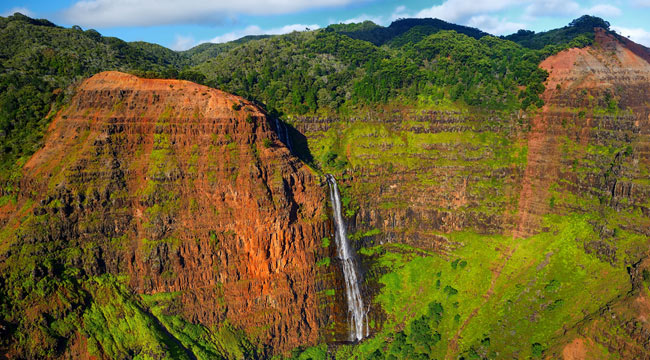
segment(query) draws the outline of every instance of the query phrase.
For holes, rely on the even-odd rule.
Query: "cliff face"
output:
[[[441,341],[432,352],[439,358],[454,358],[464,354],[519,358],[542,352],[552,358],[576,355],[571,341],[606,350],[585,358],[606,358],[620,353],[625,358],[644,358],[648,352],[647,291],[647,251],[650,240],[650,110],[647,101],[650,90],[650,50],[599,29],[593,45],[580,49],[568,49],[546,59],[540,66],[549,73],[543,97],[546,105],[537,111],[513,113],[464,108],[423,112],[405,109],[388,111],[380,109],[364,118],[341,119],[293,118],[294,127],[305,136],[313,157],[335,168],[342,157],[347,163],[340,172],[342,193],[349,198],[345,207],[364,266],[369,291],[375,295],[371,316],[386,327],[401,325],[403,310],[426,306],[427,301],[440,301],[445,311],[457,312],[457,320],[441,320]],[[458,270],[461,261],[475,270]],[[478,298],[482,298],[480,305],[470,305]],[[419,280],[412,274],[428,274]],[[640,281],[644,268],[646,280]],[[405,288],[417,294],[409,296]]]
[[[65,348],[68,356],[131,357],[140,354],[175,357],[203,351],[203,358],[243,358],[259,356],[239,335],[238,328],[267,356],[319,341],[343,340],[347,332],[342,284],[334,255],[325,186],[281,144],[263,112],[241,98],[187,82],[143,79],[109,71],[86,80],[50,126],[44,147],[25,163],[17,199],[0,198],[0,289],[9,295],[0,299],[3,313],[14,314],[0,325],[1,349],[17,357],[26,349],[46,349],[52,353],[25,353],[28,358],[52,357]],[[584,344],[594,344],[634,359],[648,353],[647,251],[650,235],[650,112],[646,100],[650,92],[649,50],[599,30],[593,46],[560,52],[540,64],[549,73],[542,110],[510,113],[444,105],[438,111],[382,110],[360,119],[293,118],[293,149],[336,173],[352,241],[361,257],[365,298],[375,341],[364,344],[363,352],[397,339],[413,318],[440,328],[438,341],[428,349],[438,358],[492,354],[515,358],[545,351],[548,356],[582,357]],[[138,330],[124,321],[137,318],[158,332],[151,348],[101,333],[138,334]],[[437,307],[435,324],[427,319]]]
[[[620,295],[565,335],[568,345],[555,350],[554,356],[562,356],[566,359],[597,359],[612,353],[625,358],[647,358],[650,327],[648,320],[648,242],[650,238],[650,182],[650,109],[647,102],[650,91],[650,50],[629,41],[598,30],[594,45],[583,49],[570,49],[548,58],[540,65],[550,73],[545,94],[546,105],[532,123],[532,130],[528,139],[529,148],[528,161],[521,194],[516,235],[522,237],[544,230],[543,217],[549,213],[586,213],[597,214],[591,221],[599,239],[584,244],[585,251],[613,264],[620,263],[627,265],[632,291]],[[636,243],[630,243],[619,235],[621,231],[637,234]]]
[[[103,72],[83,82],[71,102],[51,123],[44,146],[25,164],[21,187],[23,195],[16,203],[3,206],[1,223],[18,230],[3,240],[3,245],[14,243],[3,257],[3,273],[27,243],[57,243],[48,250],[83,249],[83,254],[67,257],[66,267],[80,268],[83,276],[92,277],[107,273],[122,277],[134,292],[146,295],[174,292],[180,314],[187,321],[210,328],[226,322],[245,331],[249,338],[272,348],[274,353],[315,342],[327,320],[319,309],[319,291],[333,284],[319,281],[317,259],[328,256],[331,249],[320,246],[331,225],[327,219],[326,194],[311,171],[289,153],[272,130],[266,116],[254,105],[238,97],[185,81],[151,80],[115,72]]]
[[[321,159],[329,149],[340,149],[350,164],[348,174],[350,195],[358,201],[353,221],[360,229],[377,228],[383,230],[379,240],[402,242],[425,248],[443,250],[448,246],[440,234],[471,228],[482,233],[504,233],[520,238],[544,231],[543,217],[551,213],[588,212],[594,210],[593,204],[570,204],[556,199],[566,192],[587,198],[609,196],[608,202],[616,208],[637,209],[647,217],[649,213],[646,201],[649,189],[644,179],[648,177],[649,113],[647,103],[650,75],[649,50],[624,38],[616,38],[603,30],[597,30],[594,45],[581,49],[573,48],[550,57],[539,66],[550,73],[543,96],[546,105],[535,113],[508,113],[483,111],[479,109],[418,112],[406,110],[382,111],[344,123],[336,119],[298,118],[294,120],[297,131],[305,134],[314,157]],[[644,226],[635,226],[635,230],[646,234]]]
[[[602,30],[596,32],[595,44],[589,47],[564,51],[545,60],[540,66],[549,72],[544,95],[546,106],[532,120],[531,132],[528,136],[528,162],[523,180],[515,235],[519,237],[530,235],[541,230],[541,218],[552,211],[591,211],[588,206],[566,202],[552,209],[549,200],[555,195],[548,191],[552,186],[556,196],[565,192],[587,197],[600,197],[616,209],[639,210],[646,217],[641,223],[627,225],[648,236],[647,217],[650,213],[647,202],[650,190],[646,181],[650,167],[650,109],[647,104],[650,87],[650,51],[625,39],[616,38]]]
[[[445,233],[470,229],[486,234],[509,233],[514,229],[518,201],[527,155],[527,120],[525,114],[505,114],[491,111],[449,110],[415,111],[406,109],[392,112],[378,112],[367,117],[342,121],[335,119],[295,118],[295,128],[305,134],[314,157],[320,160],[326,158],[329,151],[336,150],[345,157],[349,167],[341,174],[343,193],[352,199],[348,207],[352,227],[361,234],[373,229],[380,230],[372,236],[359,237],[362,246],[388,242],[401,243],[436,252],[446,253],[455,247],[446,240]]]

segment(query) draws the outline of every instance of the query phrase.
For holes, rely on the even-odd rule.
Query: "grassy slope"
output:
[[[409,318],[408,310],[423,309],[434,300],[442,303],[447,312],[437,329],[444,337],[431,354],[441,358],[449,353],[469,353],[473,350],[491,357],[525,357],[531,354],[532,344],[539,343],[546,346],[562,334],[562,327],[579,321],[587,314],[595,312],[606,303],[630,289],[625,270],[612,266],[584,253],[576,239],[594,236],[585,216],[576,216],[565,220],[549,219],[555,233],[545,233],[517,242],[505,237],[487,237],[469,233],[449,234],[450,239],[464,243],[450,258],[468,262],[464,268],[439,257],[416,258],[410,261],[396,256],[393,267],[396,271],[379,279],[385,286],[377,300],[390,315],[391,324],[400,324]],[[439,288],[435,277],[423,276],[433,270],[441,272]],[[443,290],[448,285],[458,290],[458,295],[450,295]],[[487,337],[491,346],[485,346],[480,343]],[[382,255],[380,261],[391,257],[391,255]],[[603,284],[618,284],[612,287]],[[455,319],[455,313],[461,316]]]
[[[382,285],[381,292],[373,301],[387,313],[387,319],[382,329],[373,337],[356,346],[344,346],[338,349],[337,359],[366,359],[377,358],[379,351],[388,358],[417,358],[419,352],[427,358],[507,358],[536,358],[563,337],[564,331],[630,291],[631,286],[623,263],[612,265],[584,252],[582,241],[598,238],[590,223],[596,216],[575,214],[567,217],[550,216],[546,219],[549,231],[529,238],[516,241],[500,235],[489,236],[468,232],[456,232],[444,235],[460,246],[446,257],[434,254],[425,255],[419,250],[395,244],[383,245],[361,249],[362,256],[372,259],[373,267],[384,268],[386,273],[377,279],[369,278],[367,282],[377,281]],[[428,349],[421,347],[413,335],[412,323],[423,318],[427,321],[433,334],[440,334],[440,340]],[[401,351],[393,346],[400,333],[405,333],[407,341],[415,350],[410,353]],[[434,303],[440,303],[444,311],[438,320],[427,315],[429,306]]]

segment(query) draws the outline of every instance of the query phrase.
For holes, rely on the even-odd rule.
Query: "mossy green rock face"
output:
[[[650,51],[603,31],[597,31],[593,47],[567,50],[545,60],[540,66],[549,72],[544,108],[528,113],[493,112],[472,108],[424,111],[406,110],[379,113],[351,121],[298,117],[292,120],[297,131],[305,134],[313,159],[330,171],[338,172],[351,230],[366,270],[366,290],[373,300],[370,316],[376,335],[359,345],[338,348],[337,358],[496,358],[561,358],[564,352],[578,351],[586,358],[639,358],[650,350],[644,348],[648,291],[641,280],[650,239],[650,182],[650,110],[644,97],[650,90]],[[431,312],[431,306],[442,307],[445,311]]]

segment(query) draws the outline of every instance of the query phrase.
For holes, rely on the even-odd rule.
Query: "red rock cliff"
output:
[[[597,28],[594,45],[579,49],[575,48],[563,51],[546,59],[540,66],[549,72],[544,98],[546,105],[532,121],[532,128],[528,138],[528,160],[519,200],[519,209],[514,236],[521,237],[541,231],[543,215],[551,212],[590,209],[581,209],[579,204],[559,204],[553,210],[550,199],[554,196],[549,190],[554,185],[555,192],[579,194],[586,197],[601,197],[617,209],[635,209],[645,214],[646,222],[628,225],[632,231],[649,234],[647,219],[650,212],[645,201],[650,194],[650,187],[644,185],[645,171],[650,168],[650,111],[647,100],[650,95],[650,50],[621,37],[617,37]],[[619,148],[621,151],[611,156],[592,151],[597,147]]]
[[[71,219],[67,236],[91,252],[80,264],[88,274],[110,273],[128,275],[130,286],[138,293],[180,292],[184,318],[210,326],[227,320],[276,352],[317,341],[321,319],[319,312],[315,261],[325,250],[320,243],[330,225],[327,220],[326,193],[317,183],[316,176],[285,148],[272,130],[264,113],[253,104],[233,95],[185,81],[143,79],[117,72],[103,72],[83,82],[69,105],[52,121],[44,146],[25,165],[22,189],[43,198],[40,205],[58,201],[63,212]]]

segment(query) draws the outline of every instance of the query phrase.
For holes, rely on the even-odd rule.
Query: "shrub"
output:
[[[330,239],[328,237],[324,237],[322,240],[321,247],[326,248],[330,246]]]

